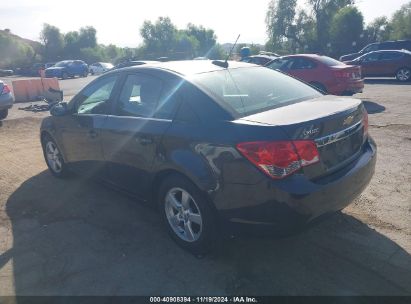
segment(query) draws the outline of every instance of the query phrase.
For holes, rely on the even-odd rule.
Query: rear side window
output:
[[[325,56],[320,56],[318,59],[320,62],[328,66],[336,66],[343,65],[345,64],[341,62],[332,58]]]
[[[122,90],[117,107],[117,113],[121,116],[152,117],[154,116],[163,85],[162,81],[160,79],[146,75],[140,74],[128,75]]]
[[[391,60],[395,60],[399,59],[403,57],[403,55],[402,53],[394,52],[385,52],[381,54],[380,59],[381,60],[389,61]]]
[[[301,70],[312,69],[316,67],[316,64],[311,60],[304,58],[300,58],[296,57],[298,58],[294,58],[293,63],[291,67],[291,69],[296,70]]]
[[[237,117],[242,117],[308,99],[323,96],[319,92],[307,85],[293,78],[273,70],[262,67],[252,67],[248,68],[229,69],[200,74],[194,75],[191,80],[200,87],[209,92],[223,107],[227,109]]]

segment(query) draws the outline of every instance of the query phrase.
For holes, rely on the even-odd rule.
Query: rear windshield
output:
[[[62,61],[57,63],[54,65],[57,67],[64,67],[69,64],[69,61]]]
[[[217,71],[194,75],[191,80],[197,85],[215,96],[217,101],[223,104],[222,106],[234,113],[236,117],[244,117],[253,114],[316,97],[323,96],[318,91],[303,83],[293,78],[268,68],[262,67],[248,67],[244,68],[230,69]]]
[[[336,66],[343,65],[345,64],[341,62],[332,58],[326,56],[322,56],[318,58],[319,61],[328,66]]]

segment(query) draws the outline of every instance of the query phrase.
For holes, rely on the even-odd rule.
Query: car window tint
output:
[[[316,66],[315,65],[311,60],[304,58],[294,58],[294,61],[291,67],[291,69],[296,70],[312,69]]]
[[[267,67],[274,70],[281,70],[286,69],[292,64],[292,60],[291,60],[287,58],[278,58],[280,59],[273,60]]]
[[[80,98],[80,102],[78,102],[77,113],[82,114],[103,114],[107,113],[107,104],[110,98],[113,89],[117,79],[117,74],[112,76],[103,78],[87,87],[82,92]]]
[[[378,50],[378,46],[377,44],[374,44],[370,45],[363,49],[363,53],[367,53]]]
[[[368,55],[367,55],[363,58],[363,62],[374,62],[379,60],[379,58],[380,54],[378,53],[373,53]]]
[[[385,52],[381,54],[380,59],[381,60],[387,61],[394,60],[401,58],[403,55],[402,53],[392,52]]]
[[[156,110],[163,84],[161,80],[147,75],[138,74],[140,75],[128,75],[121,93],[117,109],[118,114],[122,116],[151,117],[153,117]]]
[[[231,69],[193,75],[193,82],[215,96],[216,100],[236,114],[240,117],[264,111],[315,97],[323,96],[319,92],[307,85],[293,78],[278,72],[262,67],[246,68]]]

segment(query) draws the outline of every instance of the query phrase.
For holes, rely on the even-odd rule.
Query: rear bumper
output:
[[[362,93],[364,88],[364,81],[361,79],[357,80],[344,82],[339,82],[330,88],[329,87],[329,91],[331,94],[338,95],[351,94]]]
[[[361,156],[344,168],[326,177],[313,181],[308,180],[304,175],[297,174],[281,181],[276,181],[267,179],[255,185],[228,185],[225,190],[233,193],[238,204],[244,207],[223,210],[219,210],[222,221],[229,228],[252,229],[257,227],[278,232],[287,232],[303,226],[319,216],[341,210],[347,206],[366,188],[374,173],[376,161],[376,146],[371,137],[364,146]]]

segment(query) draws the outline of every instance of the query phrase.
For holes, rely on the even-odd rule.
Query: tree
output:
[[[80,48],[93,48],[97,46],[97,41],[96,34],[97,32],[95,28],[91,26],[86,26],[88,27],[81,27],[78,36],[78,44]]]
[[[295,39],[293,24],[296,12],[297,0],[271,0],[268,9],[265,22],[266,22],[267,33],[269,38],[268,49],[275,51],[282,48],[284,41],[288,39]]]
[[[308,3],[311,7],[313,15],[315,19],[316,44],[315,47],[317,52],[327,52],[327,46],[330,41],[330,33],[329,29],[331,25],[332,20],[335,14],[341,9],[349,5],[354,4],[355,0],[308,0]]]
[[[159,17],[157,21],[154,24],[150,21],[144,21],[143,25],[140,30],[140,33],[143,38],[144,42],[144,47],[146,54],[152,58],[162,57],[168,54],[170,50],[174,49],[176,43],[176,39],[177,29],[171,21],[169,17]]]
[[[411,39],[411,2],[409,2],[409,3],[402,6],[401,9],[395,12],[391,20],[390,25],[391,30],[390,35],[390,39],[394,40],[405,39]]]
[[[191,23],[187,25],[186,33],[197,40],[198,44],[195,51],[195,56],[207,56],[211,50],[212,50],[216,43],[217,38],[213,30],[211,29],[207,29],[200,25],[201,26],[197,26]]]
[[[40,34],[40,38],[43,43],[44,47],[44,58],[48,61],[55,61],[61,58],[62,51],[64,47],[64,43],[63,36],[58,28],[54,26],[47,24],[43,24],[43,28]]]
[[[384,17],[378,17],[366,27],[366,34],[367,36],[366,43],[370,43],[380,41],[384,41],[389,39],[390,31],[391,31],[391,27],[387,18],[388,17],[382,16]]]
[[[351,6],[347,6],[339,10],[334,16],[331,23],[330,31],[331,51],[333,55],[338,56],[355,51],[357,44],[361,43],[363,32],[364,23],[362,13],[355,7]]]

